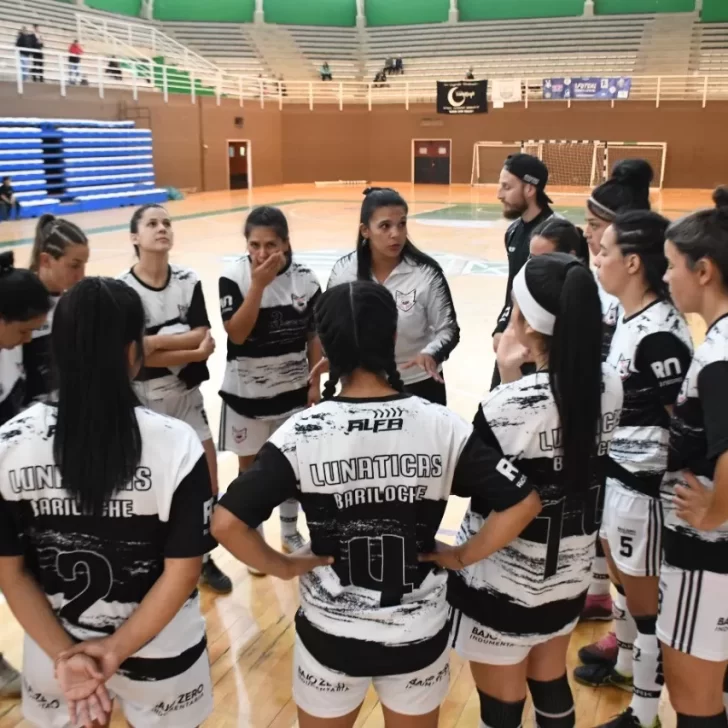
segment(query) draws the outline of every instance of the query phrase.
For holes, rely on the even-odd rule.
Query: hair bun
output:
[[[7,273],[14,269],[14,251],[7,251],[7,252],[0,254],[0,274]]]
[[[654,173],[650,164],[646,161],[642,159],[623,159],[615,164],[612,170],[611,179],[618,183],[635,189],[639,189],[649,191],[649,187],[654,177]]]
[[[728,186],[723,185],[716,188],[713,193],[712,198],[716,208],[718,210],[724,215],[728,215]]]
[[[368,187],[364,189],[363,194],[365,196],[367,196],[375,192],[381,191],[384,188],[378,187]]]

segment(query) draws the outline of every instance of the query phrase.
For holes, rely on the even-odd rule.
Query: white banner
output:
[[[521,83],[521,79],[496,79],[491,81],[492,95],[492,100],[494,108],[502,108],[505,103],[519,102],[522,100]]]

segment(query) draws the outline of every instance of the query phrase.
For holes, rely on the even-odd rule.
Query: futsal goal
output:
[[[653,189],[663,189],[667,149],[667,144],[663,142],[617,142],[597,140],[528,140],[512,142],[476,142],[474,146],[471,182],[473,186],[497,184],[505,160],[508,155],[521,152],[536,156],[544,162],[549,170],[549,188],[566,188],[560,194],[586,194],[595,186],[609,178],[612,169],[618,161],[628,158],[640,158],[648,161],[654,170]]]

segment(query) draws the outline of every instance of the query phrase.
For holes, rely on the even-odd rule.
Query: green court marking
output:
[[[495,221],[502,218],[502,209],[500,204],[468,203],[450,203],[439,201],[425,201],[417,200],[412,204],[423,205],[440,205],[440,209],[413,214],[413,219],[441,220],[445,222],[458,220],[471,221]],[[175,222],[213,217],[250,211],[250,205],[173,216]],[[299,199],[267,203],[279,207],[297,204],[352,204],[352,200]],[[558,212],[574,222],[583,221],[583,207],[558,207],[554,207]],[[128,230],[128,223],[91,228],[86,230],[88,236]],[[0,249],[24,245],[33,244],[33,237],[0,242]]]

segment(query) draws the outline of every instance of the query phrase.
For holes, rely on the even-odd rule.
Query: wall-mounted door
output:
[[[248,189],[250,185],[250,146],[248,141],[227,141],[228,153],[229,187],[231,190]]]
[[[414,139],[413,144],[413,180],[415,184],[431,184],[448,185],[451,181],[451,140],[424,140]]]

